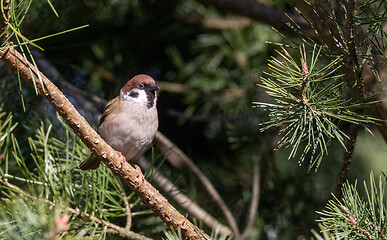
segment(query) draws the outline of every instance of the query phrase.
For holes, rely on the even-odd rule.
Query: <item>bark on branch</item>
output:
[[[57,87],[31,64],[18,52],[14,48],[0,51],[1,60],[11,69],[18,72],[23,79],[32,86],[34,81],[39,94],[46,98],[49,102],[73,130],[77,135],[95,155],[99,157],[104,164],[116,175],[122,179],[152,210],[157,215],[167,224],[172,226],[176,229],[180,228],[185,239],[210,239],[206,234],[190,222],[173,207],[150,183],[143,179],[142,174],[130,164],[126,162],[121,163],[117,152],[108,145],[96,132],[78,112],[74,107]]]

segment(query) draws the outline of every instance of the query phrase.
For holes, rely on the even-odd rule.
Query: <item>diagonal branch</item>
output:
[[[162,134],[158,131],[155,136],[155,140],[159,142],[159,150],[169,159],[174,159],[175,164],[181,166],[182,164],[186,166],[193,172],[217,205],[218,205],[227,221],[229,225],[233,232],[235,240],[240,238],[240,232],[237,224],[230,210],[225,203],[218,192],[210,181],[188,156],[174,144]]]
[[[31,85],[35,82],[39,94],[46,98],[49,102],[73,130],[74,132],[85,144],[114,174],[122,179],[142,200],[146,204],[151,208],[153,212],[163,220],[167,224],[172,226],[176,229],[180,228],[185,239],[210,239],[206,234],[190,222],[182,215],[148,182],[143,178],[141,172],[129,163],[120,161],[118,153],[107,144],[77,111],[74,107],[57,87],[18,52],[12,48],[4,50],[0,51],[1,60],[11,69],[18,72],[23,79]]]
[[[260,167],[260,156],[258,156],[254,155],[253,157],[252,155],[253,167],[253,178],[252,187],[253,185],[252,192],[252,199],[251,201],[247,224],[245,229],[242,234],[242,239],[247,239],[253,227],[256,217],[258,209],[259,202],[260,186],[260,177],[261,179],[260,172],[261,172]]]
[[[193,216],[199,220],[212,229],[218,229],[222,233],[229,235],[233,235],[230,229],[222,224],[207,212],[189,198],[184,194],[170,181],[165,177],[156,169],[152,168],[150,174],[155,183],[165,192],[169,194],[180,206],[186,210]],[[144,158],[146,157],[142,157],[138,160],[138,164],[144,169],[147,170],[151,168],[150,163]]]

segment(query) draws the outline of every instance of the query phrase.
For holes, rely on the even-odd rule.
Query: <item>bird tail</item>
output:
[[[96,169],[98,168],[100,164],[100,161],[94,154],[90,154],[79,166],[81,170],[85,170]]]

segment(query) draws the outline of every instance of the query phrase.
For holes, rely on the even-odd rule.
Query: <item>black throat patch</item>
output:
[[[155,91],[145,90],[147,97],[147,106],[148,108],[152,108],[154,104],[156,96],[156,92]]]

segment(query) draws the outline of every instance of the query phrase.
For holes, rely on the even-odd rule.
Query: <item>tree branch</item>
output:
[[[9,27],[7,23],[10,15],[9,9],[10,11],[10,0],[1,0],[2,6],[3,8],[1,9],[0,18],[0,34],[1,34],[0,38],[0,42],[1,44],[6,43],[7,40],[9,36],[8,27]]]
[[[356,144],[356,140],[358,135],[359,125],[355,124],[352,124],[351,127],[350,138],[348,141],[342,162],[342,166],[339,175],[337,182],[336,191],[336,198],[341,199],[343,195],[342,194],[342,188],[348,177],[349,167],[352,161],[352,159],[354,151]]]
[[[253,157],[252,155],[253,168],[253,172],[252,193],[252,198],[250,206],[250,209],[247,222],[246,227],[242,235],[241,239],[247,239],[253,227],[255,219],[257,214],[259,202],[260,186],[260,157],[255,155]]]
[[[359,64],[359,60],[357,54],[354,37],[355,35],[354,13],[355,9],[355,4],[354,0],[349,0],[347,7],[346,15],[345,36],[348,47],[349,53],[349,65],[352,66],[352,69],[347,69],[348,74],[344,78],[347,82],[349,86],[358,86],[357,89],[353,89],[352,93],[355,100],[362,100],[364,97],[364,81],[361,75],[361,70]],[[343,185],[347,179],[348,175],[349,167],[352,160],[354,150],[358,134],[359,128],[358,124],[352,124],[350,132],[350,138],[347,144],[347,148],[344,154],[341,170],[339,174],[336,190],[336,195],[340,200],[343,196],[342,189]],[[357,110],[360,112],[365,112],[361,110]],[[352,76],[352,78],[347,78]]]
[[[269,25],[273,27],[282,32],[294,35],[296,34],[286,23],[289,19],[289,17],[294,20],[294,22],[304,30],[311,33],[309,35],[313,35],[312,29],[310,27],[307,23],[300,15],[291,13],[287,13],[281,10],[265,4],[259,2],[255,0],[242,0],[244,1],[236,0],[196,0],[205,5],[212,5],[221,11],[227,11],[235,13]]]
[[[117,152],[108,145],[95,131],[77,111],[74,107],[57,87],[31,64],[19,53],[13,48],[8,49],[0,51],[1,59],[11,70],[17,71],[24,80],[31,85],[35,82],[39,94],[46,98],[49,102],[73,130],[74,132],[86,145],[115,175],[120,177],[142,200],[146,204],[151,208],[153,212],[163,220],[167,224],[172,226],[176,229],[180,228],[185,239],[209,239],[209,237],[198,228],[190,222],[182,215],[148,182],[141,177],[143,174],[130,164],[126,162],[121,162]]]
[[[222,30],[220,29],[242,28],[251,26],[254,22],[252,19],[245,17],[231,18],[227,17],[221,18],[208,17],[191,15],[179,14],[175,14],[176,18],[185,22],[192,24],[198,24],[204,27],[208,28]]]

